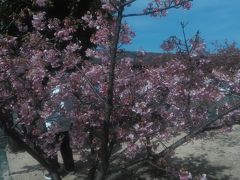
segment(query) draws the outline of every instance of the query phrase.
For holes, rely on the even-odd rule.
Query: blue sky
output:
[[[195,32],[199,30],[201,32],[201,36],[204,38],[208,49],[213,50],[215,46],[211,45],[216,41],[223,43],[226,39],[230,42],[235,41],[239,46],[240,42],[240,0],[193,0],[193,7],[189,10],[177,9],[173,9],[169,11],[167,17],[157,17],[159,18],[145,16],[139,17],[130,17],[123,19],[129,23],[131,28],[136,32],[136,36],[133,40],[132,44],[124,47],[126,49],[135,51],[142,48],[147,51],[156,52],[161,52],[160,45],[162,41],[166,39],[172,35],[176,35],[182,38],[180,23],[181,21],[188,22],[186,29],[187,36],[190,37],[195,34]],[[141,11],[149,1],[145,0],[137,0],[130,8],[126,9],[125,13]]]

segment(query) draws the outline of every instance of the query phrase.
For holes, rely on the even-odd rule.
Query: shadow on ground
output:
[[[202,154],[204,155],[194,156],[190,156],[184,159],[176,158],[171,159],[170,164],[168,168],[169,172],[168,172],[163,168],[159,168],[159,166],[155,166],[148,164],[144,164],[143,166],[139,167],[135,170],[130,172],[126,172],[123,176],[113,179],[116,180],[120,180],[124,179],[133,180],[179,180],[178,174],[176,173],[180,170],[178,169],[184,168],[191,172],[193,176],[193,180],[199,180],[198,177],[200,177],[203,173],[207,174],[208,180],[233,180],[233,179],[231,175],[224,175],[220,177],[219,174],[225,170],[229,169],[228,167],[219,165],[214,165],[210,164],[208,160],[206,159],[206,155]]]
[[[229,167],[220,165],[212,165],[207,159],[207,154],[201,154],[203,155],[195,156],[191,155],[188,157],[181,159],[183,158],[173,158],[172,165],[179,168],[180,169],[181,167],[186,169],[192,173],[194,177],[205,173],[206,175],[207,173],[208,180],[228,180],[233,179],[231,175],[224,175],[221,177],[218,175],[224,171],[229,169]]]
[[[43,167],[39,164],[37,165],[27,166],[23,166],[22,169],[16,172],[12,172],[11,175],[20,174],[22,174],[36,171],[37,170],[43,170]]]

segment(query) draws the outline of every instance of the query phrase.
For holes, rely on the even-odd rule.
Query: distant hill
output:
[[[173,58],[176,58],[177,56],[178,55],[167,53],[159,53],[145,52],[141,54],[141,53],[134,51],[123,51],[119,53],[117,59],[119,60],[123,58],[124,57],[129,57],[133,59],[133,64],[140,63],[140,62],[146,65],[152,65],[161,64]],[[97,59],[93,59],[92,62],[95,63],[99,63],[99,60]]]

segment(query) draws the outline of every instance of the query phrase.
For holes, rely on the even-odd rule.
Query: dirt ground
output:
[[[235,125],[232,132],[226,133],[218,132],[215,136],[205,139],[201,139],[195,140],[180,147],[176,151],[176,153],[172,160],[178,168],[183,167],[191,171],[194,176],[205,173],[207,174],[208,180],[240,180],[240,125]],[[10,172],[8,172],[13,180],[44,180],[43,174],[47,172],[33,159],[28,154],[24,152],[14,153],[7,151],[7,157],[8,159]],[[64,180],[78,180],[83,179],[75,174],[64,177]],[[155,177],[154,179],[160,179]]]
[[[180,147],[176,150],[176,154],[175,161],[187,168],[191,171],[193,175],[202,174],[204,173],[207,174],[208,180],[240,180],[240,125],[235,125],[230,133],[219,132],[211,138],[194,140],[192,144],[191,142]]]

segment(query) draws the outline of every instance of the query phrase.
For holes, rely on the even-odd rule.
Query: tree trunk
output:
[[[118,13],[115,32],[113,38],[112,47],[110,50],[111,61],[110,64],[108,77],[108,81],[107,100],[105,110],[105,119],[103,125],[103,135],[101,147],[100,151],[101,155],[100,157],[101,161],[101,166],[97,174],[96,180],[104,180],[108,170],[109,164],[109,160],[111,155],[111,151],[109,146],[109,142],[110,122],[112,114],[113,106],[114,86],[115,74],[115,70],[117,53],[118,45],[120,34],[122,20],[123,16],[124,7],[122,4],[119,8]]]
[[[70,140],[69,133],[67,132],[63,132],[60,134],[64,136],[63,137],[60,147],[60,151],[63,159],[65,169],[68,171],[74,171],[75,167],[74,166],[73,154],[72,150],[70,146]]]

